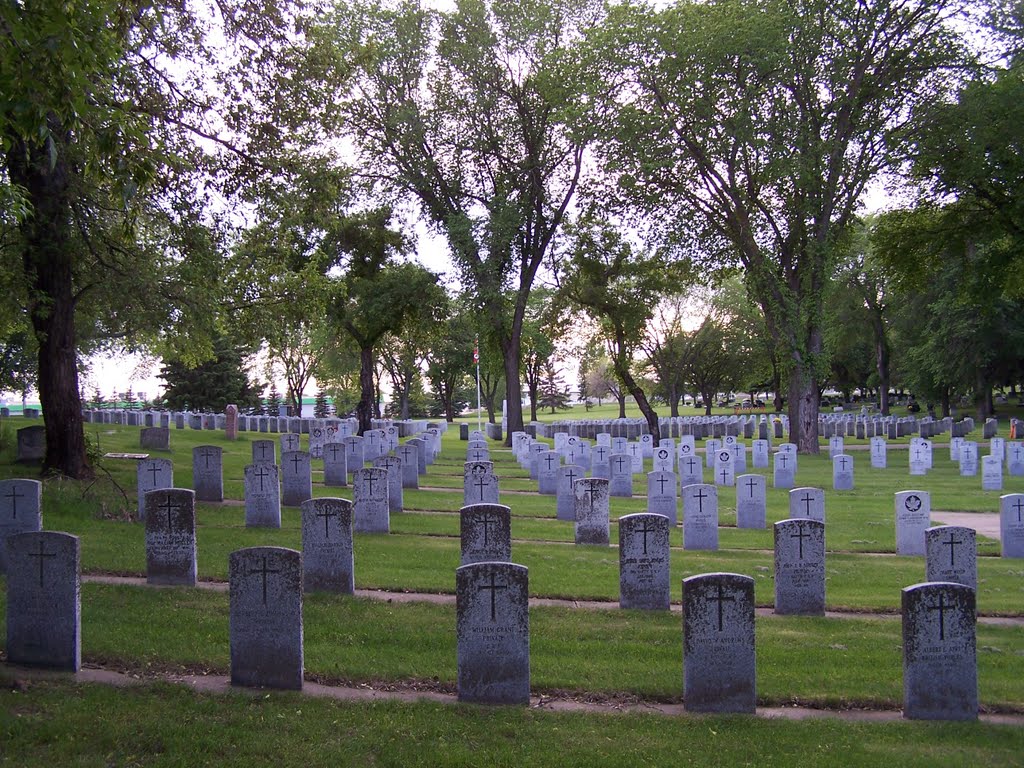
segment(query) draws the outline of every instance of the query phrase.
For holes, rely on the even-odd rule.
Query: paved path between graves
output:
[[[400,603],[423,602],[440,605],[455,605],[455,595],[447,593],[399,592],[384,590],[355,589],[355,596],[387,602]],[[529,602],[532,607],[557,607],[590,610],[619,610],[618,601],[575,600],[531,597]],[[177,588],[150,584],[142,577],[84,574],[81,581],[89,583],[136,586],[158,589]],[[826,618],[846,618],[891,619],[899,618],[899,612],[891,613],[844,611],[826,611]],[[978,616],[978,622],[982,624],[1024,627],[1024,616]],[[220,592],[228,592],[228,582],[199,581],[196,588]],[[755,609],[758,616],[774,616],[772,608],[761,607]],[[676,603],[671,606],[672,611],[681,613],[681,604]]]
[[[143,677],[107,668],[85,666],[72,676],[76,682],[100,684],[123,688],[160,682],[186,686],[199,693],[221,695],[229,693],[245,693],[263,698],[268,695],[268,689],[233,687],[228,676],[221,675],[149,674]],[[389,683],[378,689],[367,683],[356,686],[326,685],[304,680],[301,695],[346,702],[396,701],[408,703],[426,701],[450,705],[457,704],[457,697],[452,694]],[[644,701],[634,696],[608,697],[596,700],[531,694],[530,708],[558,712],[618,714],[651,714],[675,717],[687,715],[684,705]],[[756,716],[767,719],[802,720],[831,718],[854,722],[900,722],[903,718],[899,710],[821,709],[793,706],[757,707]],[[67,679],[69,674],[6,665],[19,679]],[[984,723],[1024,727],[1024,714],[981,714],[978,719]]]
[[[938,523],[972,528],[980,535],[997,540],[1001,540],[1000,519],[999,513],[971,513],[938,511],[932,510],[931,517],[933,523]]]

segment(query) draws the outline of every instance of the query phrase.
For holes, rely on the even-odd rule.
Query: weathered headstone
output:
[[[347,466],[345,446],[336,442],[329,442],[322,447],[322,457],[324,469],[324,485],[328,487],[347,487]]]
[[[693,576],[683,580],[684,703],[688,711],[724,713],[754,713],[756,706],[756,682],[754,628],[754,582],[752,578],[738,574],[715,573]]]
[[[1003,486],[1002,469],[1002,460],[996,456],[989,455],[982,458],[982,489],[985,491],[1001,491]]]
[[[463,505],[484,504],[499,504],[499,488],[497,479],[493,472],[493,463],[489,461],[468,461],[464,463],[463,492]]]
[[[624,609],[668,610],[670,605],[670,533],[668,517],[658,514],[632,514],[619,518],[620,607]]]
[[[396,451],[397,456],[402,460],[402,484],[404,488],[418,489],[418,483],[420,460],[418,447],[412,444],[412,441],[409,441],[399,447]]]
[[[792,455],[778,451],[774,456],[773,487],[781,489],[791,489],[795,483],[795,461]]]
[[[808,519],[788,519],[774,524],[775,598],[774,613],[782,615],[802,615],[819,616],[825,614],[825,527],[823,523]]]
[[[350,435],[343,438],[341,442],[346,446],[346,463],[350,479],[354,479],[354,473],[359,469],[363,468],[365,461],[363,438],[356,435]],[[422,455],[420,459],[422,463]],[[425,466],[423,470],[425,473]]]
[[[347,594],[354,593],[354,567],[352,503],[345,499],[323,497],[304,501],[301,505],[302,527],[302,549],[303,587],[305,592],[323,591]]]
[[[222,450],[219,446],[198,446],[193,449],[193,488],[195,492],[197,501],[222,502],[223,498]]]
[[[35,463],[42,462],[45,456],[46,445],[45,428],[40,424],[16,430],[16,462],[21,463]]]
[[[555,451],[546,451],[539,455],[538,464],[538,473],[539,493],[543,495],[555,495],[557,491],[557,487],[558,469],[560,465],[560,454]]]
[[[285,506],[299,506],[312,497],[311,457],[307,451],[293,450],[291,451],[282,451],[280,468],[282,484],[282,492],[281,503]]]
[[[277,547],[251,547],[232,552],[229,557],[229,597],[230,675],[232,685],[300,690],[303,684],[302,557],[298,551]]]
[[[225,437],[229,440],[237,440],[239,422],[238,406],[234,404],[228,404],[225,409]]]
[[[678,521],[678,482],[675,474],[667,471],[655,471],[647,474],[647,513],[662,515],[669,520],[670,527],[675,527]]]
[[[385,455],[377,458],[372,462],[375,468],[383,469],[387,472],[388,500],[389,511],[395,513],[402,513],[404,504],[404,495],[402,485],[402,463],[400,458]]]
[[[556,484],[556,519],[571,521],[575,520],[575,501],[573,486],[576,481],[585,477],[584,470],[578,465],[568,465],[559,467]]]
[[[833,489],[839,491],[854,490],[854,462],[853,457],[845,454],[838,454],[832,458],[833,466]]]
[[[1009,558],[1024,558],[1024,494],[1016,493],[1000,496],[1000,532],[1002,557]]]
[[[357,470],[353,481],[354,491],[354,528],[356,532],[367,533],[388,533],[390,529],[390,520],[388,502],[388,484],[385,470],[378,468],[362,468]]]
[[[927,491],[909,490],[895,494],[895,510],[896,548],[897,554],[919,556],[925,554],[925,533],[931,525],[930,514],[930,495]]]
[[[815,520],[825,523],[825,495],[823,489],[808,487],[801,487],[790,490],[789,495],[789,517],[793,519],[808,519]]]
[[[684,458],[680,457],[678,466],[679,470],[679,474],[680,486],[703,483],[703,461],[701,455],[690,455]]]
[[[718,498],[716,486],[709,484],[691,484],[682,487],[683,515],[683,532],[684,550],[718,550]]]
[[[972,528],[946,525],[928,528],[925,533],[926,567],[926,582],[950,582],[963,584],[977,590],[977,561],[976,532]]]
[[[737,477],[736,488],[736,504],[737,528],[763,529],[766,527],[766,480],[764,476],[755,474],[748,474]]]
[[[609,496],[609,481],[599,478],[583,478],[575,482],[573,487],[575,502],[575,544],[608,546],[609,542],[610,517]]]
[[[169,459],[157,458],[138,460],[136,471],[137,477],[137,511],[139,520],[144,522],[146,510],[145,494],[149,491],[173,487],[173,465]]]
[[[904,687],[903,716],[908,719],[943,720],[976,720],[978,715],[975,590],[962,584],[935,582],[917,584],[902,590],[903,679]]]
[[[140,430],[140,448],[144,450],[155,450],[166,451],[170,449],[170,429],[161,427],[148,427]]]
[[[6,537],[25,532],[37,532],[42,530],[42,517],[41,504],[42,482],[35,480],[23,479],[0,480],[0,575],[6,572],[3,542]]]
[[[195,586],[197,578],[197,562],[195,496],[193,490],[170,488],[148,491],[145,496],[145,525],[147,580],[149,584]]]
[[[264,527],[281,528],[281,498],[279,476],[279,469],[276,465],[260,464],[252,464],[245,467],[243,483],[245,510],[245,523],[247,527]]]
[[[632,458],[627,454],[612,454],[610,461],[610,495],[618,497],[632,497]]]
[[[457,655],[458,697],[460,701],[490,704],[528,704],[530,695],[529,613],[528,600],[528,568],[510,563],[485,562],[461,566],[456,570]]]
[[[48,667],[76,672],[81,668],[80,550],[78,537],[58,532],[29,531],[12,534],[0,542],[3,559],[8,565],[6,580],[6,656],[9,663]]]
[[[463,506],[460,510],[461,565],[482,562],[511,562],[511,509],[501,504],[483,503]]]

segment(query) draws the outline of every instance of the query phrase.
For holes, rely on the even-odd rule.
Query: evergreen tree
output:
[[[326,392],[321,388],[319,388],[315,396],[314,413],[314,418],[321,419],[327,418],[329,414],[329,407]]]
[[[277,416],[279,407],[281,404],[281,397],[279,391],[277,390],[276,383],[272,383],[267,399],[265,407],[263,409],[266,413],[273,416]]]
[[[244,351],[221,336],[214,341],[214,358],[191,369],[179,360],[166,360],[160,375],[166,382],[164,401],[168,408],[176,410],[205,410],[222,413],[228,403],[235,403],[242,412],[258,409],[260,402],[260,387],[250,381],[243,365]]]
[[[543,366],[539,391],[538,405],[543,408],[550,408],[550,413],[554,414],[558,410],[568,409],[570,399],[568,387],[564,383],[561,375],[554,367],[553,363],[549,360]]]

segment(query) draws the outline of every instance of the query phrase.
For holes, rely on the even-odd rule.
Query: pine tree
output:
[[[234,402],[242,412],[258,409],[260,387],[251,383],[243,365],[244,350],[230,343],[226,337],[219,337],[214,344],[214,358],[191,369],[180,361],[170,360],[165,362],[160,375],[166,382],[164,401],[168,408],[180,410],[223,412],[227,404]]]
[[[321,388],[319,388],[315,396],[314,411],[314,418],[321,419],[327,418],[329,414],[329,407],[326,392]]]
[[[549,408],[552,415],[558,410],[568,409],[570,400],[568,387],[564,383],[561,375],[554,367],[553,363],[549,359],[543,366],[539,390],[538,405],[543,408]]]
[[[268,394],[266,404],[263,410],[268,414],[274,416],[278,416],[278,410],[281,403],[281,397],[276,387],[276,383],[272,383],[271,388]]]

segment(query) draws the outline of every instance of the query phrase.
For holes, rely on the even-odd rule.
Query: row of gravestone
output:
[[[305,585],[304,553],[280,547],[255,547],[234,551],[229,557],[229,612],[230,678],[234,685],[301,690],[304,678],[303,599]],[[506,562],[477,562],[456,569],[456,633],[457,687],[459,700],[492,704],[527,704],[530,697],[530,640],[528,571],[524,566]],[[975,590],[961,584],[928,581],[902,591],[904,716],[915,719],[969,720],[978,718]],[[712,573],[683,579],[683,692],[686,709],[696,712],[753,713],[756,707],[754,579],[740,574]],[[4,543],[5,556],[11,566],[7,579],[7,657],[9,662],[78,670],[81,664],[80,544],[77,537],[57,532],[30,532],[8,537]]]

